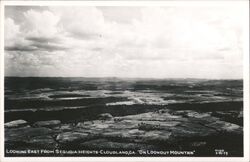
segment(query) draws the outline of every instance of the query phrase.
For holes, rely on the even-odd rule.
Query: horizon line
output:
[[[95,78],[102,79],[106,78],[123,79],[138,79],[155,80],[173,80],[177,79],[177,80],[179,79],[184,80],[188,79],[199,80],[244,80],[244,78],[199,78],[185,77],[181,78],[179,77],[173,78],[175,77],[171,78],[172,77],[167,78],[163,78],[151,77],[153,78],[147,77],[117,77],[113,76],[97,77],[89,77],[73,76],[4,76],[4,78],[90,78],[88,79]]]

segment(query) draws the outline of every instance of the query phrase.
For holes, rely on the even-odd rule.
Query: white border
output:
[[[200,1],[194,0],[185,0],[173,1],[175,0],[163,1],[152,0],[144,1],[131,1],[127,0],[113,1],[103,0],[99,1],[90,1],[92,0],[84,1],[72,1],[68,0],[62,1],[49,1],[43,0],[45,1],[37,0],[15,0],[3,0],[5,1],[1,1],[2,5],[14,6],[18,5],[19,6],[80,6],[131,6],[199,6],[229,6],[235,6],[244,7],[248,6],[248,0],[224,0],[214,1],[204,0]]]
[[[109,161],[114,162],[119,161],[126,162],[130,161],[141,162],[153,161],[160,162],[172,161],[177,162],[185,161],[186,162],[199,162],[197,161],[212,162],[216,161],[225,162],[249,162],[249,95],[249,0],[241,0],[218,1],[193,1],[189,0],[185,1],[0,1],[0,9],[1,13],[0,24],[1,22],[0,31],[0,37],[1,35],[0,44],[0,97],[0,117],[1,121],[0,132],[0,140],[1,144],[0,149],[0,162],[30,162],[39,161],[37,162],[59,161],[63,162],[68,161],[76,162],[80,161],[82,162],[93,161],[97,162],[102,161]],[[243,58],[244,66],[244,130],[244,157],[240,158],[236,157],[173,157],[24,157],[14,157],[16,158],[8,157],[4,157],[4,127],[2,123],[4,123],[4,6],[12,6],[10,5],[31,6],[73,6],[77,5],[86,6],[198,6],[226,6],[237,5],[242,8],[242,12],[245,12],[246,17],[244,17],[245,22],[244,29],[244,50],[243,48],[244,56],[244,60]]]
[[[1,118],[0,123],[0,162],[4,161],[3,160],[4,152],[4,117],[4,6],[2,2],[0,0],[0,12],[1,10],[0,17],[1,15],[0,20],[0,120]]]

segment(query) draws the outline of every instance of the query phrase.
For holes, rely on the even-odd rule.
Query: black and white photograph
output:
[[[248,130],[249,96],[249,62],[245,60],[249,57],[245,47],[246,41],[246,23],[249,18],[248,1],[232,1],[220,3],[213,1],[207,6],[204,1],[196,5],[192,3],[165,3],[150,5],[128,3],[120,5],[89,3],[85,5],[76,5],[72,4],[62,5],[39,4],[3,5],[4,20],[0,22],[4,29],[3,41],[2,71],[3,91],[1,112],[3,112],[3,157],[146,157],[228,157],[243,158],[247,156],[248,140]]]

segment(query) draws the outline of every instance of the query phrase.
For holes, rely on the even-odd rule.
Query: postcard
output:
[[[166,161],[232,161],[242,162],[249,161],[249,1],[15,1],[7,0],[1,2],[1,141],[1,162],[16,161]]]

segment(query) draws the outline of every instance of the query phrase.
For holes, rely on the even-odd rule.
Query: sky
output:
[[[166,6],[162,7],[152,6],[148,7],[124,6],[44,6],[40,7],[36,6],[5,6],[4,43],[5,52],[4,56],[5,62],[5,76],[46,76],[51,77],[55,76],[68,77],[112,77],[145,78],[187,78],[240,79],[243,75],[243,49],[242,45],[243,39],[243,26],[245,19],[241,8],[237,6],[211,6],[207,7],[187,6]]]

